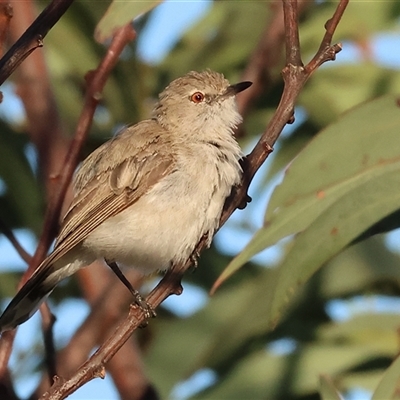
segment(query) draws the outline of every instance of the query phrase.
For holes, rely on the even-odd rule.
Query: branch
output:
[[[0,61],[0,86],[7,79],[29,54],[30,54],[36,49],[43,46],[43,39],[49,31],[67,10],[74,0],[53,0],[29,27],[16,43],[9,50]]]
[[[10,22],[13,15],[13,10],[8,0],[1,0],[0,3],[0,54],[4,53],[3,52],[3,48],[5,45],[9,29]]]
[[[325,35],[319,50],[314,58],[320,60],[319,63],[309,64],[304,68],[301,62],[298,35],[297,3],[291,0],[283,0],[283,7],[285,18],[286,46],[286,66],[282,72],[285,85],[281,100],[275,114],[258,143],[246,159],[242,183],[228,200],[220,221],[221,227],[235,209],[241,206],[246,199],[248,187],[257,171],[272,151],[275,143],[286,124],[293,121],[293,114],[295,102],[297,97],[308,78],[322,62],[332,59],[332,54],[336,54],[342,48],[338,45],[330,45],[332,37],[349,0],[341,0],[335,13],[327,26],[329,30],[328,43]],[[105,373],[104,365],[108,362],[129,338],[134,330],[138,328],[145,320],[144,311],[131,304],[129,315],[125,321],[118,326],[113,334],[79,369],[70,379],[56,378],[55,383],[48,393],[44,394],[43,399],[54,400],[64,398],[95,377],[104,377]],[[192,258],[183,263],[173,266],[147,298],[148,302],[154,309],[171,294],[179,294],[183,291],[180,282],[183,273],[192,265]],[[204,250],[206,241],[203,237],[194,253]]]
[[[85,101],[74,138],[71,143],[61,172],[55,179],[59,182],[46,213],[43,230],[35,253],[21,281],[21,285],[25,282],[43,259],[58,229],[58,222],[65,195],[78,161],[81,148],[86,138],[91,125],[92,119],[105,84],[111,71],[117,63],[119,56],[124,48],[136,35],[130,24],[118,30],[104,58],[96,70],[89,73],[86,78],[88,86],[86,92]],[[73,0],[54,0],[42,13],[20,39],[0,61],[0,83],[22,62],[27,55],[24,51],[29,38],[39,34],[45,35],[60,17]],[[0,342],[0,377],[4,374],[6,369],[16,331],[3,333]],[[13,48],[16,53],[14,56],[10,53]],[[38,26],[39,22],[45,26]],[[49,311],[44,314],[49,316]]]
[[[285,28],[283,8],[279,2],[272,2],[270,5],[272,16],[266,23],[266,27],[257,46],[253,52],[247,65],[241,77],[241,81],[250,81],[254,83],[250,88],[240,94],[237,99],[238,109],[241,115],[245,118],[247,112],[255,100],[261,95],[265,96],[272,88],[276,80],[280,78],[276,72],[278,67],[283,61],[282,54],[282,50],[285,40]],[[312,3],[306,0],[298,0],[297,10],[300,16]],[[243,133],[241,128],[235,133],[239,136]]]
[[[68,139],[64,134],[54,94],[51,85],[51,79],[47,68],[44,51],[35,52],[23,62],[15,75],[16,93],[20,98],[24,105],[27,123],[26,130],[38,153],[39,178],[44,181],[48,199],[54,185],[50,177],[54,172],[62,168],[61,161],[65,158],[68,147]],[[28,0],[23,3],[13,0],[14,16],[10,31],[10,40],[16,41],[34,20],[37,12],[34,0]]]
[[[284,20],[285,29],[286,51],[286,65],[303,66],[301,58],[300,44],[298,24],[298,16],[297,1],[289,0],[283,0]]]
[[[8,228],[4,222],[0,219],[0,230],[13,246],[19,255],[22,259],[24,261],[28,264],[32,258],[30,254],[26,251],[15,236],[12,230]]]
[[[67,10],[73,0],[54,0],[39,16],[25,32],[15,43],[0,61],[0,84],[2,84],[5,80],[38,45],[46,35],[51,28]],[[37,131],[50,130],[59,124],[54,115],[56,115],[54,103],[51,100],[51,93],[46,80],[47,76],[43,72],[43,67],[33,68],[25,63],[23,71],[31,77],[37,78],[41,83],[40,87],[44,90],[46,96],[38,95],[39,96],[31,95],[32,85],[26,83],[19,86],[22,90],[21,97],[25,104],[29,123],[33,130],[31,132]],[[25,26],[29,25],[34,17],[33,14],[33,6],[31,2],[22,4],[16,2],[13,7],[17,10],[15,17],[16,21],[11,26],[11,36],[18,37]],[[16,331],[2,335],[0,343],[0,378],[4,378]],[[35,259],[26,254],[12,236],[8,235],[14,246],[27,263],[33,264]],[[40,114],[36,108],[40,99],[46,103],[46,115]],[[7,23],[12,14],[8,5],[4,10]],[[21,286],[27,278],[26,273],[20,283]],[[35,60],[42,61],[43,55],[39,55]],[[49,310],[46,314],[48,320],[51,318]],[[54,137],[56,131],[51,131]],[[37,145],[38,141],[32,140]]]
[[[61,350],[57,356],[58,373],[62,376],[68,376],[76,371],[91,353],[92,349],[104,342],[114,328],[126,314],[126,310],[132,298],[128,290],[121,289],[121,283],[99,262],[81,271],[85,273],[82,280],[82,273],[79,273],[80,285],[84,290],[84,295],[91,307],[91,313],[75,333],[65,348]],[[153,390],[144,372],[141,359],[141,353],[135,340],[129,340],[124,346],[123,351],[119,351],[107,365],[107,370],[110,374],[122,399],[143,399],[146,392]],[[126,276],[134,287],[140,287],[144,277],[134,269],[126,270]],[[31,397],[36,398],[49,389],[48,381],[44,376],[39,386]],[[102,282],[99,287],[94,287],[100,278]],[[121,374],[121,370],[133,372],[129,374]]]

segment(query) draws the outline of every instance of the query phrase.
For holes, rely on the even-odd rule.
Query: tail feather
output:
[[[39,309],[40,305],[44,302],[55,286],[54,280],[49,279],[50,270],[42,270],[35,274],[29,279],[12,300],[0,317],[0,332],[14,329],[18,325],[26,321]]]
[[[0,317],[0,333],[5,331],[14,329],[19,325],[26,321],[38,310],[41,305],[51,293],[60,281],[76,272],[80,268],[94,261],[93,258],[81,258],[71,261],[75,255],[71,254],[64,258],[59,260],[54,264],[49,265],[47,259],[41,264],[12,300]]]

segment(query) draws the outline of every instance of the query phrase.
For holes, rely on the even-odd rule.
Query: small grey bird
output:
[[[136,268],[146,274],[159,270],[166,270],[174,263],[185,261],[191,255],[202,236],[208,234],[209,246],[218,224],[225,200],[229,195],[233,186],[239,183],[242,171],[239,162],[242,152],[233,135],[233,130],[243,120],[237,110],[235,95],[249,87],[252,82],[246,82],[230,85],[223,75],[209,70],[202,72],[191,72],[175,80],[160,94],[152,118],[127,127],[88,156],[76,174],[74,182],[75,196],[65,217],[53,251],[40,265],[10,303],[0,318],[0,332],[12,329],[30,318],[59,282],[97,259],[104,259],[108,262]]]

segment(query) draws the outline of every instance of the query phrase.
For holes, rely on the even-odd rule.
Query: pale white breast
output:
[[[232,186],[239,182],[241,170],[239,165],[240,149],[232,137],[225,146],[207,143],[198,143],[187,146],[178,159],[177,171],[156,184],[151,191],[130,207],[118,215],[107,220],[87,237],[82,244],[98,257],[114,260],[124,265],[135,267],[147,274],[157,270],[167,269],[172,262],[178,262],[187,259],[200,239],[205,233],[210,232],[210,241],[217,226],[225,199],[230,193]]]

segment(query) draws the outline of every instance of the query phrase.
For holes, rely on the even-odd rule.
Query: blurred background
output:
[[[400,249],[398,231],[377,235],[344,250],[321,268],[296,294],[274,331],[267,320],[269,277],[284,258],[291,240],[287,238],[257,255],[226,282],[212,298],[208,293],[211,286],[233,257],[239,253],[262,225],[271,193],[282,180],[287,166],[317,134],[354,107],[383,95],[400,92],[400,3],[383,1],[366,2],[353,0],[348,7],[334,37],[334,42],[342,42],[343,48],[336,61],[325,64],[314,74],[301,93],[297,103],[295,124],[286,127],[272,155],[256,176],[249,193],[253,200],[245,210],[236,212],[216,236],[211,248],[202,254],[197,269],[186,274],[183,294],[165,301],[147,328],[139,331],[122,349],[104,380],[95,379],[68,398],[75,399],[133,399],[135,376],[142,382],[150,381],[162,399],[282,399],[305,400],[319,399],[319,374],[328,374],[346,400],[368,399],[399,350],[400,304]],[[232,84],[254,73],[256,94],[250,102],[238,102],[245,121],[238,138],[245,153],[250,151],[264,130],[278,104],[283,87],[281,71],[284,65],[283,26],[279,18],[281,2],[259,1],[167,1],[134,21],[137,37],[123,53],[107,84],[88,139],[83,150],[82,159],[125,125],[149,117],[158,93],[173,79],[191,70],[213,69],[225,74]],[[96,67],[106,48],[94,40],[93,32],[109,3],[77,0],[46,37],[44,49],[36,51],[44,64],[29,65],[29,58],[2,87],[4,98],[0,108],[0,221],[2,226],[11,229],[27,251],[33,255],[41,229],[46,205],[51,192],[51,176],[61,168],[68,143],[73,134],[84,99],[84,74]],[[127,312],[130,296],[105,267],[96,266],[65,282],[56,289],[48,302],[57,319],[53,333],[60,353],[61,371],[67,374],[80,365],[71,355],[79,352],[84,360]],[[28,398],[43,382],[43,345],[40,316],[36,315],[18,329],[10,369],[17,397]],[[299,1],[302,60],[308,62],[315,53],[324,34],[324,24],[333,15],[337,1]],[[8,303],[26,266],[4,235],[0,235],[0,294],[2,308]],[[49,81],[46,94],[54,119],[40,118],[40,94],[23,94],[36,71]],[[79,332],[94,338],[83,351],[72,339],[88,317],[93,318],[90,326]],[[23,31],[22,11],[15,1],[11,43],[15,41],[18,30]],[[142,292],[150,291],[158,277],[144,279]],[[111,323],[106,313],[112,308],[120,310]],[[41,10],[47,2],[35,2],[36,11]],[[95,310],[101,310],[102,318],[96,318]],[[102,282],[95,291],[96,278]]]

